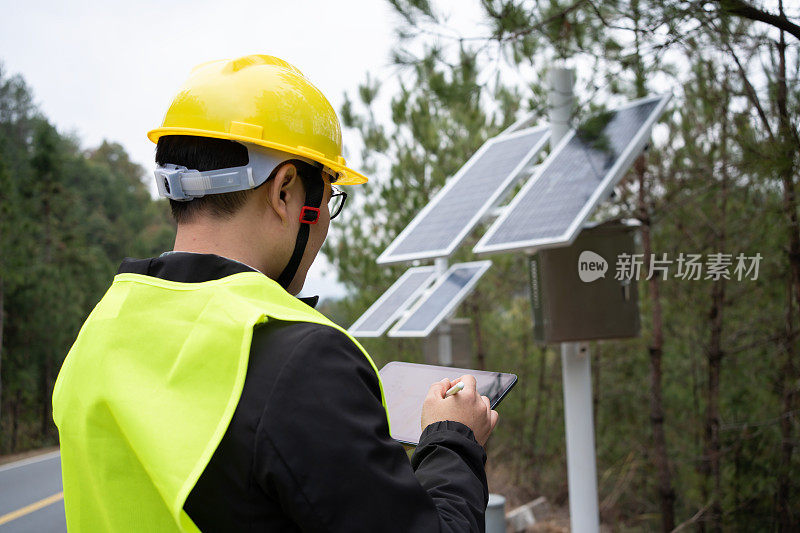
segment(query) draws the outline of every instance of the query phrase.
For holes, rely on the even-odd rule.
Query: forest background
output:
[[[672,530],[683,525],[702,530],[797,530],[800,526],[800,359],[800,230],[797,206],[800,98],[800,7],[779,2],[590,0],[558,1],[481,0],[483,34],[459,35],[427,0],[389,0],[400,19],[393,59],[400,85],[398,94],[382,95],[383,82],[369,76],[340,110],[344,124],[361,132],[365,170],[378,178],[349,192],[353,197],[323,250],[349,295],[321,306],[340,324],[349,325],[400,275],[404,267],[377,267],[374,259],[482,143],[524,115],[538,123],[547,123],[547,73],[553,65],[572,64],[577,72],[573,126],[622,101],[654,93],[674,94],[650,147],[616,188],[615,198],[600,211],[639,219],[643,254],[676,258],[681,253],[762,255],[757,279],[640,279],[642,335],[635,340],[592,342],[593,387],[601,517],[616,529]],[[147,257],[171,248],[174,229],[166,202],[150,197],[145,170],[131,162],[122,146],[109,141],[94,149],[81,149],[80,140],[58,132],[35,107],[25,80],[0,70],[0,454],[56,444],[49,401],[55,376],[86,315],[102,295],[123,256]],[[509,494],[515,504],[541,494],[562,505],[567,495],[559,347],[533,343],[525,257],[511,254],[493,256],[493,266],[458,313],[471,319],[476,367],[512,371],[520,376],[517,388],[503,403],[500,423],[488,446],[492,489]],[[364,342],[379,366],[391,360],[422,361],[420,340],[375,339]],[[465,261],[482,227],[453,258]],[[391,107],[391,123],[378,123],[380,105]]]

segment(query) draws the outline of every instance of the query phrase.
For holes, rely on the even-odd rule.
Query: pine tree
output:
[[[620,96],[627,98],[672,89],[674,106],[649,151],[617,189],[617,196],[600,212],[639,217],[647,223],[648,252],[690,253],[759,252],[763,259],[758,280],[647,281],[642,302],[643,340],[605,343],[594,389],[604,393],[597,403],[598,459],[600,469],[603,519],[622,521],[657,511],[651,494],[660,494],[661,530],[670,530],[679,516],[683,527],[793,530],[798,526],[798,514],[792,505],[800,477],[795,450],[800,366],[797,362],[798,256],[796,188],[800,65],[794,25],[781,6],[763,8],[740,2],[586,2],[483,0],[485,34],[464,36],[449,26],[433,1],[390,0],[402,19],[396,59],[413,67],[426,59],[434,71],[449,66],[454,50],[473,54],[483,87],[486,107],[529,111],[540,117],[546,106],[544,80],[550,63],[572,57],[579,68],[574,126]],[[511,361],[523,381],[538,382],[537,397],[559,378],[546,372],[559,367],[552,353],[542,352],[539,367],[529,367],[528,317],[516,312],[519,275],[505,275],[481,283],[492,288],[491,299],[480,293],[473,300],[481,310],[482,341],[495,361]],[[559,403],[556,397],[545,413],[547,432],[537,440],[536,449],[506,439],[502,420],[494,439],[502,442],[508,459],[520,450],[537,460],[530,472],[515,477],[536,480],[536,490],[556,491],[546,479],[563,477]],[[527,428],[531,404],[526,391],[508,399],[502,412],[516,428]],[[382,232],[386,205],[380,210],[358,211],[364,225],[379,219],[377,246],[360,257],[367,268],[391,238]],[[355,308],[362,311],[392,279],[391,275],[370,287],[353,283]],[[495,256],[493,271],[513,272],[513,259]],[[384,128],[368,118],[361,124],[365,139]],[[424,127],[411,130],[421,146],[430,147]],[[401,161],[387,145],[379,149],[393,165]],[[406,166],[420,177],[428,165]],[[407,50],[436,50],[420,57]],[[641,431],[649,417],[652,437]],[[413,209],[393,207],[411,217]],[[408,221],[399,219],[395,232]],[[511,464],[526,464],[515,456]]]
[[[119,263],[125,255],[153,255],[169,248],[173,232],[166,201],[152,201],[142,180],[143,170],[132,163],[120,145],[106,142],[96,149],[84,152],[76,139],[60,134],[32,105],[31,93],[20,76],[7,78],[0,68],[0,301],[0,356],[2,363],[0,407],[0,451],[12,451],[55,443],[55,434],[50,411],[52,386],[59,367],[86,316],[105,291]]]

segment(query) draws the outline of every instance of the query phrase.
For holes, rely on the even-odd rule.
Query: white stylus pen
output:
[[[445,397],[448,397],[453,395],[463,390],[465,384],[463,381],[458,383],[452,387],[446,392]]]

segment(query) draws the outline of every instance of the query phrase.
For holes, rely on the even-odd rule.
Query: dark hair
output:
[[[158,165],[170,164],[181,165],[193,170],[206,171],[247,165],[249,161],[247,149],[243,144],[229,140],[205,137],[178,135],[170,135],[159,138],[157,145],[155,160]],[[190,222],[200,213],[219,219],[230,218],[244,205],[251,191],[238,191],[234,192],[208,195],[185,202],[170,200],[173,218],[179,223]]]

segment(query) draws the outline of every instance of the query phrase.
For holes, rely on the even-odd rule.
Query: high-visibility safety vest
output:
[[[53,393],[53,416],[59,430],[66,516],[69,531],[199,531],[182,507],[226,431],[239,400],[245,379],[254,325],[272,320],[308,322],[334,327],[349,336],[378,373],[369,355],[346,331],[281,288],[276,282],[258,272],[246,272],[203,283],[180,283],[138,274],[119,274],[83,326],[59,373]],[[381,401],[386,409],[382,384]]]

